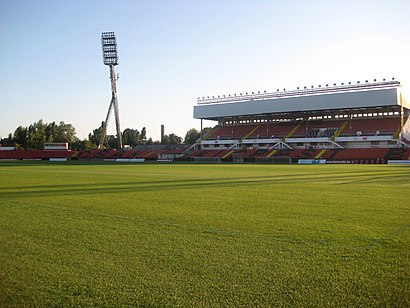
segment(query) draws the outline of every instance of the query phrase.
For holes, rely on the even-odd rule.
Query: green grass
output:
[[[410,168],[405,166],[369,165],[300,166],[266,165],[164,165],[150,164],[132,165],[2,162],[0,168],[0,306],[118,306],[122,305],[149,306],[215,307],[288,306],[410,307],[410,200]]]

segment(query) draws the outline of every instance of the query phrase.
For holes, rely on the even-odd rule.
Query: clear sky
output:
[[[164,123],[166,134],[175,133],[183,138],[188,128],[200,128],[200,121],[193,118],[193,110],[197,97],[256,91],[274,91],[278,88],[294,89],[299,86],[346,82],[377,78],[395,78],[403,83],[403,90],[408,92],[406,85],[410,86],[410,0],[245,0],[0,0],[0,83],[1,87],[0,110],[0,137],[5,137],[19,125],[26,126],[42,118],[45,122],[62,121],[73,124],[80,139],[84,138],[104,120],[111,97],[108,67],[103,65],[101,51],[101,32],[112,31],[116,33],[120,59],[117,68],[120,74],[118,86],[121,129],[147,127],[147,136],[159,140],[160,125]],[[109,124],[109,133],[115,133],[114,117]],[[207,126],[216,125],[208,121]]]

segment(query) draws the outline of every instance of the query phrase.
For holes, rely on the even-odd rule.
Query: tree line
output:
[[[72,150],[86,150],[97,149],[99,144],[104,122],[97,128],[88,134],[88,138],[82,140],[76,137],[76,131],[73,125],[62,121],[58,123],[54,122],[50,123],[46,123],[42,120],[35,122],[27,127],[19,126],[15,129],[14,133],[10,133],[7,138],[0,139],[0,145],[10,145],[25,149],[32,149],[36,150],[43,149],[45,143],[54,143],[67,142]],[[194,128],[187,131],[184,139],[173,133],[163,136],[160,141],[153,141],[152,138],[147,138],[147,132],[145,126],[139,132],[137,129],[127,128],[122,132],[123,144],[133,147],[143,144],[192,144],[196,142],[200,136],[200,132]],[[104,141],[104,148],[117,149],[117,137],[109,134]]]

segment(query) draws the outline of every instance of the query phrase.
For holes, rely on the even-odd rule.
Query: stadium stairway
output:
[[[122,158],[131,158],[136,157],[134,156],[138,153],[135,151],[131,150],[127,150],[126,152],[125,150],[121,157]]]
[[[222,150],[202,150],[201,152],[196,154],[195,156],[190,156],[193,157],[218,157],[218,153],[219,154],[224,151]]]
[[[327,149],[326,152],[325,152],[321,155],[321,159],[332,160],[333,160],[334,156],[335,156],[337,151],[339,151],[339,149]]]
[[[401,128],[399,127],[395,133],[394,136],[395,139],[399,139],[400,134],[401,132]]]
[[[298,130],[301,125],[302,124],[298,124],[288,133],[289,134],[285,136],[285,138],[289,138]]]
[[[259,125],[255,126],[252,130],[251,128],[251,131],[244,136],[243,139],[246,139],[254,133],[260,126],[261,125]]]
[[[156,159],[158,155],[158,152],[157,152],[153,150],[148,150],[148,153],[144,154],[143,158],[150,159]]]
[[[315,155],[314,159],[319,159],[323,157],[323,156],[327,151],[328,150],[324,149],[322,150],[316,155]]]
[[[190,158],[202,156],[202,154],[206,151],[202,150],[197,150],[187,156],[187,158]]]
[[[230,157],[235,151],[233,150],[226,150],[217,155],[220,156],[222,159],[226,159]]]
[[[279,151],[275,149],[274,149],[270,151],[269,151],[266,156],[267,158],[268,156],[268,158],[273,156]]]
[[[339,137],[343,132],[347,126],[349,122],[348,120],[344,122],[343,123],[338,129],[333,136],[332,139]]]
[[[220,126],[215,126],[215,127],[211,129],[203,136],[202,140],[206,140],[212,136],[215,135],[216,137],[216,132],[219,130]]]

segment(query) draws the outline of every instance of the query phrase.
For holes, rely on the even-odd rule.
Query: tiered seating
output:
[[[225,159],[227,159],[231,157],[233,153],[237,152],[236,151],[227,149],[228,150],[224,150],[218,153],[217,156],[218,157]]]
[[[75,152],[73,151],[68,151],[54,150],[52,151],[42,151],[45,156],[45,158],[68,158],[73,156]]]
[[[233,138],[243,138],[246,136],[253,130],[258,126],[254,124],[252,125],[237,125],[233,126]]]
[[[89,158],[91,154],[90,155],[91,151],[89,150],[84,150],[77,153],[77,158]]]
[[[257,128],[247,137],[250,138],[257,138],[258,136],[261,138],[265,138],[269,136],[269,137],[273,134],[269,135],[269,128],[270,124],[264,123],[266,124],[261,124],[257,126],[254,126]]]
[[[308,131],[306,134],[306,123],[301,123],[297,124],[293,123],[272,123],[250,124],[241,124],[230,126],[225,126],[219,127],[206,138],[209,139],[216,139],[249,138],[270,138],[273,136],[277,138],[294,137],[332,137],[346,120],[335,120],[333,121],[317,121],[308,123]]]
[[[150,159],[157,158],[157,152],[154,150],[139,150],[141,151],[136,151],[135,157],[138,158],[143,158]]]
[[[185,159],[189,158],[200,157],[205,157],[209,158],[218,157],[226,159],[226,158],[231,157],[232,154],[237,151],[226,149],[228,150],[200,150],[196,151],[189,155],[185,157]]]
[[[409,148],[405,150],[403,154],[403,159],[408,160],[410,160],[410,148]]]
[[[370,118],[366,119],[353,119],[351,122],[351,130],[349,124],[341,135],[342,136],[346,136],[350,135],[355,136],[360,132],[361,135],[377,135],[377,131],[379,135],[394,135],[400,127],[400,120],[397,118],[377,118],[373,119]]]
[[[102,153],[105,153],[95,150],[83,150],[85,151],[80,151],[77,156],[78,158],[78,160],[102,160]]]
[[[186,156],[186,158],[201,157],[205,151],[203,150],[197,150],[195,151],[189,155]]]
[[[28,159],[26,160],[33,159],[40,159],[61,158],[68,158],[74,155],[76,152],[72,151],[50,150],[44,151],[46,150],[5,150],[0,152],[0,159],[16,159],[21,160]]]
[[[389,150],[386,156],[385,155],[386,160],[410,160],[410,148],[391,148],[393,149],[389,149]]]
[[[331,137],[335,134],[338,129],[337,127],[329,128],[315,127],[311,129],[310,130],[308,133],[308,137]]]
[[[294,128],[296,128],[296,131],[295,129],[290,137],[293,138],[291,137],[295,138],[306,137],[306,124],[302,123]]]
[[[338,151],[334,158],[336,160],[356,160],[377,159],[384,159],[389,150],[390,149],[382,148],[373,148],[370,150],[367,148],[353,148],[349,149],[346,149]]]
[[[294,149],[289,155],[289,157],[297,159],[299,158],[304,159],[313,159],[320,151],[321,150],[305,149]]]
[[[289,156],[292,158],[300,157],[302,154],[304,150],[305,149],[296,149],[292,151]]]
[[[209,150],[207,151],[201,156],[206,157],[217,157],[219,153],[223,152],[220,150]]]
[[[88,151],[81,151],[78,155],[78,160],[102,160],[106,159],[129,158],[135,158],[156,159],[158,155],[164,153],[164,150],[119,150],[121,151],[114,150],[98,151],[96,150],[92,151],[86,150]]]
[[[245,152],[241,152],[241,154],[244,158],[248,158],[253,156],[257,156],[256,155],[257,150],[253,149],[249,149]]]
[[[259,157],[289,157],[296,161],[301,158],[308,159],[322,158],[323,159],[339,161],[345,160],[352,161],[356,163],[383,163],[390,159],[395,160],[410,160],[410,148],[370,148],[326,149],[311,149],[279,150],[259,150],[261,149],[233,150],[228,149],[220,150],[198,150],[182,158],[190,160],[195,157],[203,157],[214,158],[218,157],[224,160],[230,160],[234,154],[238,154],[244,158],[249,159],[253,159]],[[7,150],[5,151],[0,151],[0,159],[16,159],[20,160],[25,159],[35,159],[68,158],[76,156],[79,160],[96,161],[101,161],[105,159],[126,158],[136,158],[157,159],[158,155],[164,153],[170,153],[164,150],[130,150],[124,151],[108,150],[104,151],[90,150],[78,152],[72,151],[59,151],[55,150],[51,151],[19,150]]]
[[[218,128],[211,134],[206,139],[222,139],[243,138],[247,137],[248,138],[269,138],[273,136],[278,138],[282,137],[286,137],[292,130],[296,126],[294,124],[261,123],[263,124],[242,124],[231,126],[223,126]]]
[[[266,156],[271,150],[267,151],[269,150],[263,149],[259,149],[257,150],[248,150],[247,152],[248,154],[248,151],[254,151],[253,154],[250,154],[246,156],[248,158],[253,158],[251,157],[258,158],[266,157]]]
[[[287,136],[292,130],[295,126],[295,124],[287,123],[286,124],[280,123],[282,124],[274,123],[264,123],[266,124],[261,124],[257,129],[252,135],[253,139],[254,138],[258,136],[261,138],[269,138],[273,136],[277,138],[282,138]]]
[[[152,152],[150,158],[156,158],[154,159],[158,158],[158,155],[163,154],[168,152],[164,150],[155,150],[153,154]]]
[[[206,138],[208,139],[228,139],[232,138],[232,126],[220,126],[212,133]]]
[[[326,121],[312,121],[308,122],[307,129],[306,133],[306,124],[302,123],[298,128],[292,135],[292,137],[332,137],[342,125],[343,125],[344,121],[335,120],[331,121],[324,120]]]
[[[125,150],[122,154],[121,158],[134,158],[136,153],[136,151],[128,150],[126,152]]]
[[[118,151],[116,150],[113,150],[109,151],[106,155],[107,157],[114,158],[121,158],[123,154],[124,154],[122,150]]]
[[[169,152],[172,154],[180,154],[184,153],[185,150],[186,152],[187,147],[185,148],[180,148],[174,149]]]
[[[328,149],[321,155],[322,160],[323,159],[332,159],[335,154],[338,150]]]

